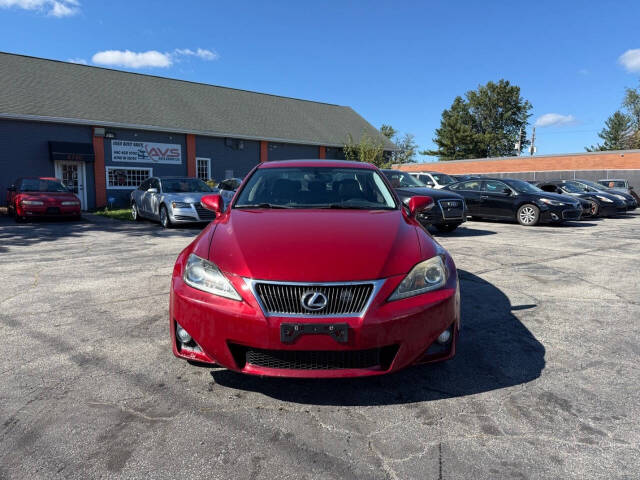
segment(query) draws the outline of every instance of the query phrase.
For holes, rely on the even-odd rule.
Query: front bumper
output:
[[[189,208],[183,207],[178,208],[170,207],[168,210],[169,217],[173,223],[177,224],[180,223],[203,223],[212,221],[215,217],[215,213],[205,209],[199,205],[195,204],[191,204]]]
[[[580,206],[576,207],[569,205],[545,205],[539,206],[540,210],[540,222],[545,223],[551,223],[575,220],[579,220],[581,218],[583,211]]]
[[[417,216],[417,220],[424,226],[426,227],[430,225],[445,225],[460,224],[466,221],[467,215],[466,203],[462,200],[456,199],[445,199],[436,201],[431,209],[421,213]],[[460,206],[458,208],[454,207],[449,207],[449,201],[460,202]]]
[[[331,318],[265,316],[253,295],[240,277],[228,276],[244,300],[239,302],[211,295],[185,285],[181,277],[174,272],[170,297],[170,328],[173,353],[179,358],[218,365],[243,373],[268,376],[321,378],[369,376],[389,373],[414,364],[446,360],[455,354],[460,318],[460,295],[455,267],[451,266],[452,273],[446,286],[440,290],[393,302],[386,301],[405,275],[387,278],[363,316]],[[378,364],[364,367],[316,368],[286,368],[281,366],[274,368],[264,364],[255,364],[250,360],[266,350],[276,357],[293,356],[302,353],[324,356],[329,352],[335,356],[355,356],[378,349],[386,358]],[[281,341],[281,323],[348,323],[348,341],[341,344],[329,335],[302,335],[289,344]],[[176,322],[189,333],[197,345],[185,349],[176,340]],[[447,328],[453,336],[445,347],[440,346],[435,340]]]
[[[81,207],[73,205],[65,206],[53,204],[37,205],[26,205],[18,204],[16,210],[16,214],[21,217],[77,217],[81,215]]]

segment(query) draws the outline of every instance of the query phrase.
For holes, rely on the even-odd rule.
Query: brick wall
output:
[[[514,157],[490,159],[454,161],[404,165],[398,168],[407,171],[436,171],[451,174],[485,174],[515,172],[564,171],[585,170],[633,170],[640,169],[640,151],[611,152],[604,152],[577,154],[527,157]]]

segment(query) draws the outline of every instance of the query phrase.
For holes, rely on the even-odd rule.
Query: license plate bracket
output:
[[[280,327],[280,338],[282,343],[292,343],[299,337],[303,335],[329,335],[339,343],[348,343],[348,323],[333,323],[329,324],[313,323],[282,323]]]

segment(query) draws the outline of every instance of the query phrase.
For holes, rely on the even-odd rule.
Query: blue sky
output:
[[[414,133],[421,148],[431,148],[435,129],[439,126],[441,113],[457,96],[490,80],[507,79],[522,88],[522,94],[534,105],[532,122],[551,123],[537,128],[538,154],[578,152],[598,140],[597,135],[607,116],[619,107],[625,87],[639,86],[640,68],[639,1],[545,1],[523,2],[501,1],[291,1],[173,1],[0,0],[0,50],[54,59],[83,61],[127,70],[351,106],[377,127],[386,122],[400,131]]]

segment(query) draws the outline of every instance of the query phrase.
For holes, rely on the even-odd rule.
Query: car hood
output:
[[[436,200],[441,200],[447,198],[451,199],[452,198],[462,199],[463,197],[456,193],[446,189],[434,189],[423,187],[404,187],[396,189],[396,193],[400,196],[404,198],[414,196],[429,196]]]
[[[548,192],[542,192],[534,194],[540,198],[546,198],[563,202],[572,204],[581,203],[570,195],[564,194],[560,194]]]
[[[432,241],[423,243],[422,252],[418,235],[427,235],[403,216],[402,211],[324,210],[247,210],[233,209],[230,214],[225,215],[217,222],[210,246],[209,257],[222,271],[255,279],[300,282],[331,282],[373,280],[406,273],[422,259],[436,255],[436,244]]]
[[[189,193],[167,193],[163,194],[165,200],[170,201],[177,201],[189,203],[195,203],[200,201],[203,196],[210,195],[214,195],[219,192],[191,192]]]

